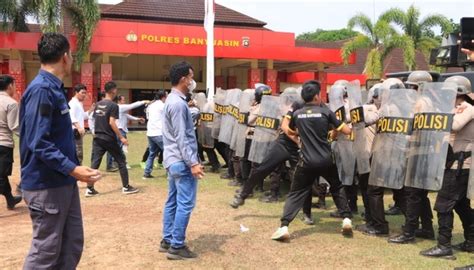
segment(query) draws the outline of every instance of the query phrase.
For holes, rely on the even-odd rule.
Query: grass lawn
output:
[[[83,255],[79,265],[80,269],[283,269],[447,269],[474,263],[474,254],[456,252],[457,260],[430,259],[418,255],[419,251],[436,245],[435,241],[417,240],[415,244],[401,245],[388,244],[386,238],[370,237],[355,231],[353,238],[344,238],[340,233],[340,220],[329,217],[329,212],[335,210],[332,200],[328,198],[330,209],[325,211],[313,208],[313,216],[317,222],[315,226],[304,225],[298,218],[290,225],[291,243],[281,243],[270,240],[270,236],[278,226],[284,203],[265,204],[249,198],[244,206],[236,210],[228,206],[236,188],[227,186],[227,180],[220,180],[217,174],[208,173],[199,183],[197,205],[193,213],[187,234],[188,245],[200,255],[197,260],[176,262],[168,261],[163,254],[158,252],[162,226],[162,212],[167,193],[167,183],[164,169],[155,169],[153,173],[156,178],[152,180],[142,180],[143,171],[139,164],[147,144],[145,132],[133,132],[129,134],[128,160],[131,166],[129,183],[141,189],[139,194],[121,195],[119,173],[105,173],[105,157],[101,169],[106,176],[95,185],[101,196],[90,198],[84,198],[84,184],[80,184],[81,197],[85,235],[85,243]],[[4,200],[0,199],[0,269],[20,269],[30,244],[31,236],[31,223],[25,203],[21,203],[15,211],[7,211]],[[398,233],[403,220],[403,216],[389,217],[391,233]],[[90,165],[91,136],[87,134],[84,145],[85,165]],[[456,216],[453,243],[463,240],[460,221]],[[19,157],[16,149],[16,161],[11,183],[19,183]],[[363,222],[360,216],[353,219],[354,226]],[[240,232],[240,224],[250,228],[248,232]],[[386,195],[386,204],[393,202],[390,195]],[[359,197],[359,209],[362,210],[362,201]],[[431,194],[431,201],[433,206],[435,194]]]

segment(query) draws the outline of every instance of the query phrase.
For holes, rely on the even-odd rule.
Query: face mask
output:
[[[197,85],[197,83],[192,79],[190,84],[188,86],[189,93],[192,93],[195,89]]]

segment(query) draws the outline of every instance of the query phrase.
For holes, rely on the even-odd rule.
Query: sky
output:
[[[461,17],[474,17],[474,0],[436,0],[432,1],[424,0],[414,0],[410,1],[402,0],[393,0],[389,1],[385,0],[325,0],[216,0],[217,3],[245,14],[267,23],[266,27],[274,31],[295,33],[297,35],[306,32],[313,31],[319,28],[327,30],[345,28],[349,19],[358,13],[363,13],[370,17],[373,21],[382,13],[389,8],[396,7],[406,10],[412,4],[419,8],[422,17],[432,14],[442,14],[458,23]],[[99,3],[116,3],[121,2],[120,0],[99,0]],[[434,30],[439,33],[439,28]]]

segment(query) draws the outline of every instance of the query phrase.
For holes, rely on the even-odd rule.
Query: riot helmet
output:
[[[271,95],[272,91],[270,87],[264,84],[256,84],[255,95],[255,101],[258,103],[260,103],[263,95]]]
[[[446,79],[445,82],[451,82],[456,84],[457,86],[457,95],[466,95],[472,93],[472,89],[470,80],[463,76],[457,75],[455,76],[453,76]]]
[[[433,79],[429,72],[422,70],[419,70],[411,72],[407,79],[408,80],[404,83],[407,85],[407,88],[415,89],[416,90],[419,88],[420,84],[420,83],[427,82],[431,82],[434,80]]]

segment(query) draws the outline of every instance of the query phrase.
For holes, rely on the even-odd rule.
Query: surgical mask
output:
[[[197,85],[197,83],[192,79],[189,85],[188,86],[189,93],[192,93],[195,89]]]

